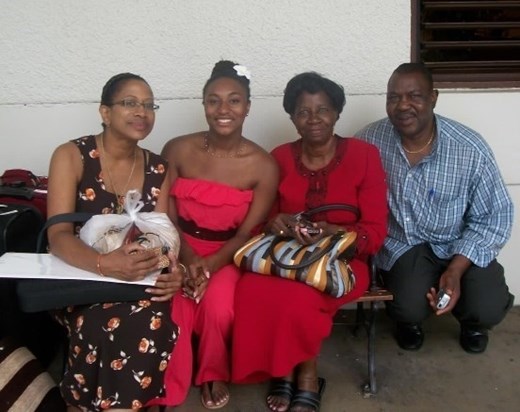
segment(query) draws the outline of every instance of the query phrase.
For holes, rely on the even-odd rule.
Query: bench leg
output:
[[[363,387],[363,397],[369,397],[377,393],[377,385],[375,373],[375,324],[377,308],[377,302],[370,302],[370,309],[368,318],[367,331],[367,352],[368,374],[369,380]]]
[[[366,328],[366,319],[364,307],[362,302],[357,302],[356,306],[357,304],[355,319],[355,323],[351,328],[351,332],[353,336],[357,336],[358,331],[360,327],[362,327]]]

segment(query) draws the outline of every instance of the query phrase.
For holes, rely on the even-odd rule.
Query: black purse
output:
[[[124,283],[86,280],[30,279],[21,279],[16,282],[20,308],[25,312],[36,312],[62,308],[73,305],[83,305],[99,303],[136,301],[151,298],[150,294],[144,291],[149,286]],[[54,224],[67,222],[82,223],[91,218],[94,214],[86,213],[65,213],[49,218],[38,235],[37,248],[38,253],[45,253],[47,246],[46,230]]]

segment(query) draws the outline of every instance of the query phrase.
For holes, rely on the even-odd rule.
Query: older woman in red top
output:
[[[301,138],[293,142],[278,146],[272,153],[280,168],[280,182],[275,210],[265,229],[267,233],[291,235],[304,243],[311,243],[341,230],[356,231],[358,236],[357,252],[351,264],[355,277],[355,288],[340,299],[327,295],[303,283],[277,277],[245,272],[238,284],[235,296],[235,319],[232,358],[232,379],[238,383],[251,383],[272,378],[271,388],[267,398],[268,407],[274,411],[314,411],[319,409],[325,380],[318,377],[316,360],[322,342],[331,332],[333,316],[341,306],[356,299],[366,291],[369,283],[367,257],[379,249],[386,235],[387,206],[385,176],[376,147],[354,138],[344,138],[334,134],[334,128],[345,103],[343,87],[313,71],[297,75],[287,83],[283,104]],[[341,203],[356,206],[360,212],[360,219],[345,211],[333,211],[320,214],[314,224],[321,232],[313,236],[301,232],[291,216],[295,213],[331,203]]]

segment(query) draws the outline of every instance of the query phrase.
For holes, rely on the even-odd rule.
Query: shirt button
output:
[[[410,219],[409,217],[405,219],[407,222],[411,220]]]

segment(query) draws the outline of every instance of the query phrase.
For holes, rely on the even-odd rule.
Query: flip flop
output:
[[[294,383],[283,379],[272,379],[271,382],[269,391],[267,397],[272,396],[284,399],[288,401],[287,405],[287,409],[283,411],[285,411],[289,409],[291,401],[295,391]],[[268,403],[267,403],[269,408],[272,410]]]
[[[321,404],[321,399],[325,389],[326,384],[326,380],[324,378],[318,377],[318,393],[304,390],[296,390],[291,402],[289,410],[297,406],[311,408],[313,408],[315,412],[319,412]]]
[[[230,398],[229,394],[225,401],[220,404],[217,405],[213,400],[213,393],[212,395],[213,389],[213,381],[209,381],[211,382],[207,382],[208,387],[211,398],[213,402],[213,405],[208,404],[204,399],[204,397],[202,393],[201,394],[201,402],[204,407],[208,409],[213,410],[222,408],[228,404]]]

